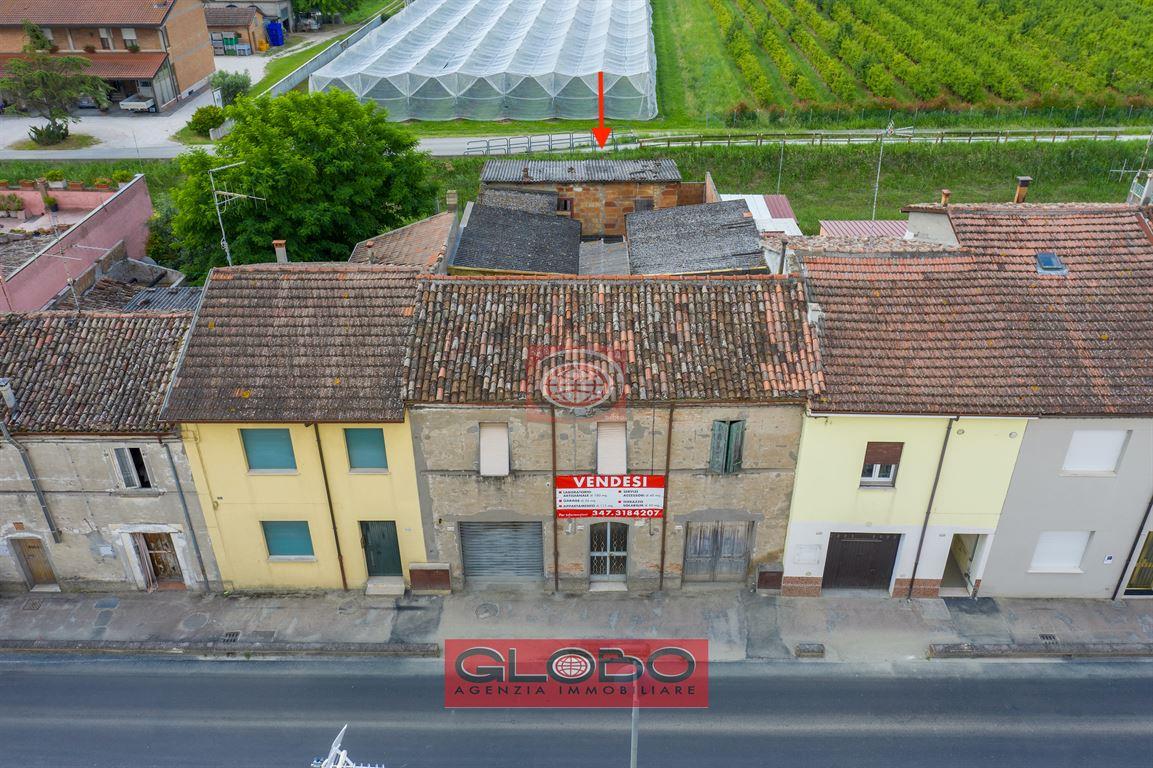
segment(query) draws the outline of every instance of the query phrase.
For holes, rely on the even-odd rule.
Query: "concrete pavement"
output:
[[[231,765],[259,768],[296,768],[323,754],[342,725],[350,725],[343,744],[356,762],[415,768],[537,766],[586,768],[590,764],[627,765],[630,715],[627,710],[445,710],[441,661],[198,662],[194,661],[26,657],[0,660],[0,740],[3,763],[29,768],[202,768]],[[1140,662],[1012,664],[946,662],[930,665],[806,665],[722,664],[710,668],[708,710],[644,710],[639,718],[640,767],[780,766],[876,768],[998,766],[1060,768],[1147,768],[1153,747],[1153,723],[1148,716],[1153,664]]]

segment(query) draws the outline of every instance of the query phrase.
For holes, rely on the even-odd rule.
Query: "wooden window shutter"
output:
[[[897,442],[868,442],[864,460],[864,464],[887,464],[896,465],[900,463],[901,456],[903,449],[903,443]]]
[[[743,442],[744,421],[733,421],[729,425],[727,460],[726,468],[728,472],[737,472],[741,470],[742,466]]]
[[[724,473],[727,450],[729,426],[726,421],[714,421],[713,425],[709,463],[710,472]]]

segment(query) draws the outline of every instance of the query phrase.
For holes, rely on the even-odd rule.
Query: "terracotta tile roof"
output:
[[[19,25],[26,19],[38,25],[67,26],[138,26],[159,25],[176,0],[151,0],[69,0],[62,2],[39,0],[5,0],[0,5],[0,26]]]
[[[1153,234],[1135,207],[1079,206],[966,208],[950,214],[963,243],[979,252],[926,258],[811,257],[805,260],[811,298],[823,311],[821,339],[827,391],[813,402],[813,411],[846,412],[1099,416],[1114,415],[1153,415]],[[1068,268],[1067,276],[1038,274],[1035,256],[1041,250],[1056,251]]]
[[[191,313],[140,313],[46,312],[0,315],[0,377],[10,377],[19,404],[14,417],[0,401],[0,412],[15,433],[152,434],[169,429],[160,419],[161,406],[192,318]]]
[[[445,254],[448,235],[451,229],[455,214],[450,212],[444,212],[410,224],[356,244],[349,259],[353,263],[396,265],[417,267],[427,271]]]
[[[492,159],[485,162],[481,172],[481,183],[566,183],[647,182],[679,182],[682,178],[675,161],[668,159],[644,160],[536,160]]]
[[[263,264],[213,270],[207,282],[195,325],[164,414],[174,421],[332,422],[353,421],[400,421],[403,417],[400,371],[410,325],[418,271],[407,267],[349,264]]]
[[[168,54],[162,52],[114,53],[69,53],[68,56],[87,58],[92,63],[83,73],[105,79],[150,79],[154,77],[166,59]],[[24,54],[14,53],[2,53],[0,57],[0,75],[5,74],[7,62],[15,58],[21,58]]]
[[[880,236],[896,238],[903,238],[907,230],[907,220],[820,220],[820,235],[830,237],[863,237]]]
[[[252,21],[255,14],[259,12],[255,7],[222,7],[205,5],[204,10],[207,27],[221,27],[240,28],[247,27]]]
[[[821,387],[818,351],[808,323],[802,287],[797,281],[780,277],[682,278],[599,277],[595,278],[469,278],[429,277],[424,279],[416,310],[415,328],[404,363],[407,370],[406,400],[421,402],[472,403],[538,403],[539,371],[530,370],[531,349],[593,349],[622,363],[625,401],[768,401],[803,397]]]
[[[121,311],[140,293],[148,289],[145,284],[124,282],[103,276],[79,296],[79,308],[83,310]],[[77,308],[77,303],[74,299],[72,291],[66,289],[49,308],[59,310],[73,310]]]

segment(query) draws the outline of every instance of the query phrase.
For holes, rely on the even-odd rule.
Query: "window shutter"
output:
[[[507,476],[510,469],[508,423],[480,423],[480,474],[486,476]]]
[[[597,427],[597,474],[622,475],[627,473],[627,457],[626,426],[625,422],[598,422]]]
[[[713,425],[709,464],[710,471],[716,473],[723,473],[725,469],[725,464],[727,449],[729,426],[725,421],[714,421]]]
[[[297,468],[294,455],[290,430],[283,428],[261,428],[257,429],[240,429],[249,470],[293,470]]]
[[[1063,471],[1104,472],[1115,472],[1129,434],[1127,430],[1077,430],[1072,435],[1063,464]]]
[[[868,442],[864,460],[864,464],[887,464],[896,465],[900,463],[903,447],[903,443],[897,442]]]
[[[728,444],[728,450],[726,467],[728,472],[736,472],[740,471],[742,467],[743,443],[743,434],[745,422],[743,421],[734,421],[729,424]]]
[[[121,479],[125,488],[135,488],[139,486],[139,482],[133,464],[132,459],[127,448],[116,448],[114,451],[115,459],[120,473]]]

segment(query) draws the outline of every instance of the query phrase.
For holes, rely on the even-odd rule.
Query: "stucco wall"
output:
[[[559,548],[560,589],[583,592],[589,581],[589,519],[555,520],[552,480],[552,429],[546,414],[537,409],[427,406],[411,409],[418,472],[433,558],[450,563],[455,587],[464,586],[458,526],[461,521],[541,521],[544,526],[544,565],[547,589],[552,587],[554,526]],[[781,560],[802,414],[800,406],[774,406],[677,406],[674,417],[671,470],[668,482],[668,531],[662,521],[631,520],[628,567],[629,588],[651,589],[659,585],[661,538],[665,537],[665,588],[680,585],[686,523],[696,521],[756,521],[749,577],[760,563]],[[596,421],[626,421],[628,472],[663,475],[669,418],[668,406],[621,409],[587,419],[558,414],[556,437],[558,475],[596,472]],[[746,420],[742,471],[732,475],[715,475],[707,472],[713,419]],[[508,422],[510,445],[510,474],[504,478],[479,476],[479,423]]]
[[[23,437],[18,439],[26,446],[62,535],[61,543],[54,542],[17,449],[0,440],[0,583],[6,588],[25,589],[24,576],[13,554],[12,537],[29,536],[42,540],[62,590],[117,590],[143,588],[137,556],[125,534],[152,525],[172,534],[185,582],[189,589],[204,589],[204,583],[164,445],[154,438]],[[171,449],[200,546],[210,585],[219,586],[219,578],[186,456],[180,441],[170,437],[167,442]],[[117,446],[140,447],[153,485],[152,489],[124,489],[119,481],[112,450]]]
[[[237,424],[186,424],[183,433],[198,487],[202,489],[203,507],[226,586],[235,589],[341,589],[342,582],[320,458],[313,427],[300,424]],[[407,424],[321,424],[320,433],[349,588],[363,588],[368,576],[360,538],[359,521],[395,520],[405,577],[409,563],[427,561],[416,493],[411,439]],[[248,471],[240,432],[242,428],[289,428],[298,470],[294,472],[264,473]],[[260,522],[275,521],[308,521],[315,557],[308,562],[270,561]],[[343,427],[382,427],[389,467],[387,473],[350,473]]]
[[[1153,491],[1153,420],[1102,419],[1098,420],[1038,419],[1027,430],[983,577],[981,594],[991,596],[1109,598],[1122,577],[1128,556]],[[1074,430],[1131,429],[1131,433],[1114,476],[1091,476],[1066,473],[1062,468]],[[1030,566],[1040,533],[1047,531],[1093,531],[1079,573],[1031,573]]]

